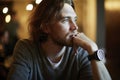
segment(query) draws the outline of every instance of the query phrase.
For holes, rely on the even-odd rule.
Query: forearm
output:
[[[96,80],[111,80],[111,78],[108,71],[107,70],[103,62],[101,61],[92,60],[91,63],[92,70],[93,74],[93,79]]]
[[[96,80],[111,80],[111,78],[108,71],[105,66],[103,61],[95,60],[91,60],[91,64],[93,75],[93,79]],[[91,46],[88,46],[86,50],[88,51],[89,55],[95,54],[95,51],[99,50],[98,49],[97,45],[95,43]]]
[[[88,54],[88,55],[92,55],[96,53],[94,52],[98,50],[98,47],[95,42],[94,42],[82,33],[78,33],[77,35],[73,37],[73,44],[76,46],[80,46],[86,50],[87,50]],[[93,79],[96,80],[111,80],[111,78],[103,62],[101,61],[95,60],[91,60],[91,64],[93,75]]]

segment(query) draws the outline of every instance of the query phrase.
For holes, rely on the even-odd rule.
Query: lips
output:
[[[66,39],[67,42],[72,42],[73,40],[73,36],[75,36],[79,33],[77,32],[74,32],[67,34]]]
[[[66,39],[72,39],[74,35],[75,37],[76,34],[75,33],[71,33],[67,35]]]
[[[77,32],[73,32],[68,35],[69,36],[72,38],[74,36],[78,36],[76,35],[80,33]]]

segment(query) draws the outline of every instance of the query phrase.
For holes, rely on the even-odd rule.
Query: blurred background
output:
[[[78,16],[78,20],[77,23],[79,27],[79,31],[84,33],[98,44],[99,48],[104,48],[106,51],[106,62],[105,64],[108,69],[113,80],[119,80],[120,68],[120,59],[119,61],[120,55],[120,35],[119,37],[120,31],[120,0],[73,0],[75,10]],[[27,20],[30,14],[33,10],[42,0],[0,0],[0,80],[6,80],[7,73],[9,72],[9,68],[11,64],[12,60],[12,55],[14,47],[16,43],[19,39],[27,38],[29,37],[28,28],[28,22]]]

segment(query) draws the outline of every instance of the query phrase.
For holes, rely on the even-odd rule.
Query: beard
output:
[[[73,40],[72,35],[74,34],[69,33],[64,36],[55,38],[52,37],[53,42],[58,45],[63,46],[69,46],[69,47],[73,46]]]

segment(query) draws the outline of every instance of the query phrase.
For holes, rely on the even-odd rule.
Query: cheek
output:
[[[60,28],[58,28],[58,36],[62,37],[60,38],[65,38],[66,36],[67,34],[68,36],[69,31],[69,27],[63,26]]]
[[[51,28],[51,32],[53,33],[60,34],[65,34],[69,32],[70,28],[68,25],[69,24],[56,23],[58,24],[54,24]]]
[[[60,22],[50,25],[50,30],[49,34],[52,38],[57,39],[62,39],[62,40],[66,39],[68,35],[70,32],[70,28],[69,24],[64,24]]]
[[[67,24],[60,23],[58,26],[58,29],[64,33],[65,31],[66,33],[69,32],[70,28],[71,27]]]

